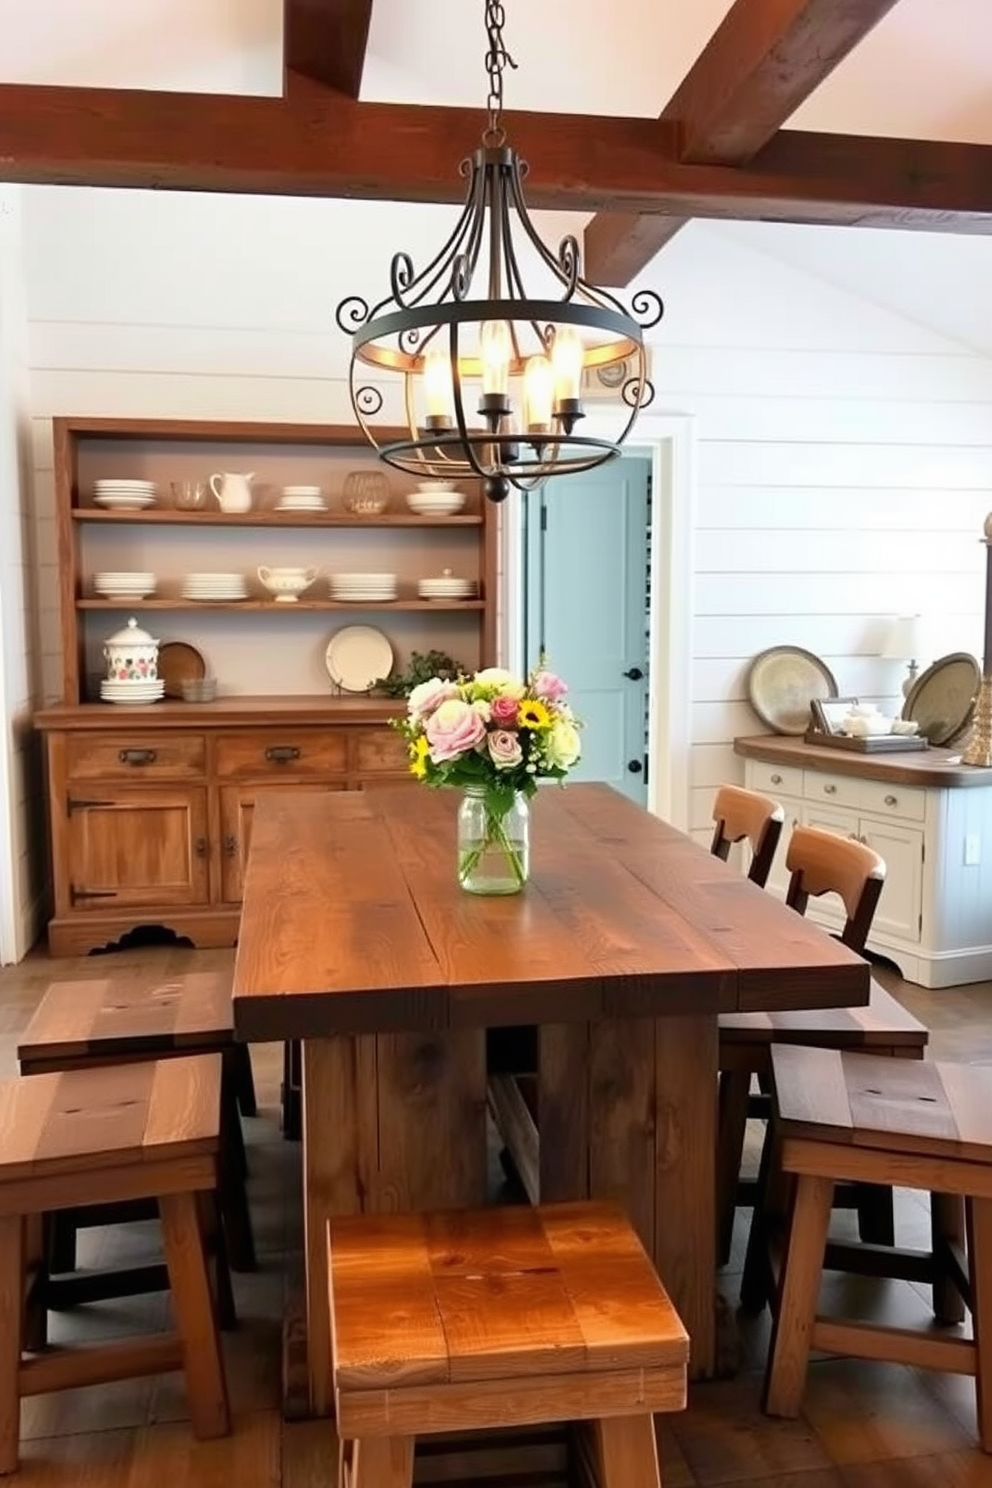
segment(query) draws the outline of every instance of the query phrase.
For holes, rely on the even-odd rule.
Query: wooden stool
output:
[[[764,1041],[767,1050],[777,1035],[765,1014],[719,1015],[720,1104],[717,1161],[718,1260],[723,1264],[728,1260],[736,1206],[752,1201],[753,1187],[740,1184],[740,1169],[748,1115],[767,1116],[767,1100],[750,1096],[752,1073],[764,1082],[768,1064],[762,1065],[757,1047]],[[885,880],[885,864],[878,854],[862,843],[821,829],[799,826],[794,829],[787,850],[786,865],[790,875],[787,905],[804,915],[810,898],[832,893],[840,898],[847,916],[839,939],[857,953],[862,953]],[[891,1240],[891,1199],[863,1194],[857,1199],[866,1224],[865,1239]],[[837,1022],[834,1012],[823,1014],[805,1013],[805,1030],[813,1043],[828,1042]],[[759,1310],[764,1300],[746,1289],[745,1306]],[[762,1163],[767,1163],[767,1139]],[[893,1024],[903,1021],[895,1014]],[[850,1033],[855,1025],[844,1025]]]
[[[229,1432],[228,1403],[198,1202],[215,1188],[219,1141],[221,1058],[205,1056],[95,1070],[81,1070],[0,1082],[0,1473],[13,1472],[18,1464],[20,1398],[24,1396],[184,1368],[193,1428],[198,1437],[216,1437]],[[83,1199],[106,1203],[153,1197],[159,1203],[177,1334],[120,1340],[110,1344],[23,1356],[24,1313],[32,1305],[26,1282],[25,1232],[29,1221],[45,1212],[76,1205]]]
[[[783,1171],[794,1178],[795,1190],[786,1250],[780,1277],[765,1394],[767,1413],[794,1418],[800,1409],[810,1349],[975,1375],[980,1442],[984,1451],[992,1451],[992,1069],[974,1066],[895,1060],[833,1050],[774,1047],[773,1058],[776,1139]],[[972,1311],[974,1341],[932,1333],[816,1316],[821,1272],[832,1260],[827,1234],[834,1184],[841,1179],[930,1190],[934,1240],[931,1252],[896,1251],[882,1273],[932,1282],[936,1313],[942,1315],[941,1289],[955,1288]],[[956,1212],[964,1198],[968,1256],[963,1256]],[[875,1273],[876,1246],[866,1247],[866,1270]]]
[[[601,1488],[658,1488],[660,1481],[652,1412],[685,1408],[688,1337],[642,1247],[620,1210],[604,1203],[573,1203],[416,1215],[363,1215],[329,1221],[330,1296],[337,1423],[342,1448],[337,1488],[411,1488],[416,1436],[568,1421],[589,1421]]]
[[[239,1111],[256,1108],[248,1047],[233,1040],[230,974],[211,972],[160,980],[131,973],[108,979],[53,983],[47,990],[18,1045],[17,1054],[23,1075],[216,1052],[222,1056],[221,1151],[219,1196],[228,1258],[235,1270],[254,1270],[256,1263],[253,1233],[245,1188],[246,1163]],[[75,1228],[108,1222],[106,1216],[88,1209],[60,1217],[52,1224],[52,1270],[69,1273],[75,1267]]]

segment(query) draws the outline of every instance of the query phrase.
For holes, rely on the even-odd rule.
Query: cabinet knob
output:
[[[230,859],[236,858],[238,850],[238,838],[233,834],[227,834],[224,838],[223,848],[225,856]]]
[[[831,783],[832,784],[825,784],[823,788],[825,794],[831,795],[836,793],[837,786]]]
[[[782,778],[779,773],[775,773],[771,775],[770,780],[773,785],[780,785],[782,782]]]
[[[208,846],[206,837],[200,836],[195,839],[194,844],[194,850],[197,857],[202,858],[206,857]]]
[[[269,763],[284,764],[298,760],[302,751],[296,746],[270,746],[265,749],[265,758]]]
[[[887,794],[884,798],[884,804],[891,807],[897,805],[898,797],[892,794]]]
[[[118,757],[120,762],[132,766],[140,766],[154,763],[157,757],[157,752],[153,749],[120,749]]]

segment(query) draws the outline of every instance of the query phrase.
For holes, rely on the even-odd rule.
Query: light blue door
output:
[[[649,519],[650,513],[650,462],[643,457],[625,456],[592,473],[554,479],[528,496],[525,511],[526,571],[524,628],[528,666],[545,650],[550,667],[569,681],[572,706],[584,721],[582,762],[569,778],[608,782],[641,804],[646,804]]]

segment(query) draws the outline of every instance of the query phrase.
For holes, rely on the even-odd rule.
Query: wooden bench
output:
[[[0,1473],[13,1472],[19,1463],[19,1400],[25,1396],[184,1368],[194,1434],[207,1439],[229,1431],[229,1410],[202,1228],[201,1203],[217,1186],[221,1061],[217,1055],[92,1070],[79,1070],[0,1082]],[[158,1201],[177,1332],[153,1337],[129,1337],[104,1345],[26,1354],[25,1316],[35,1307],[26,1242],[36,1216],[84,1201],[111,1204],[143,1198]]]
[[[245,1187],[247,1169],[239,1112],[256,1109],[248,1046],[234,1042],[230,974],[217,972],[195,973],[163,979],[129,971],[110,978],[51,983],[18,1044],[17,1054],[22,1075],[203,1054],[220,1054],[222,1061],[220,1200],[228,1258],[235,1270],[253,1270],[256,1264],[253,1234]],[[52,1226],[52,1270],[60,1274],[74,1270],[76,1228],[106,1222],[106,1215],[90,1208],[60,1217]],[[156,1285],[149,1273],[148,1286]]]
[[[776,1134],[782,1172],[794,1185],[792,1209],[778,1290],[764,1404],[771,1415],[794,1417],[799,1413],[810,1349],[976,1376],[980,1446],[992,1452],[992,1068],[899,1060],[836,1050],[776,1046],[772,1051]],[[833,1263],[835,1248],[849,1252],[858,1247],[828,1245],[827,1236],[835,1183],[844,1180],[930,1190],[933,1242],[931,1251],[896,1251],[878,1268],[878,1246],[864,1246],[867,1271],[931,1282],[938,1321],[946,1314],[943,1295],[955,1290],[971,1311],[974,1339],[816,1315],[822,1270]],[[966,1225],[960,1225],[960,1199],[965,1201]]]
[[[559,1422],[585,1422],[601,1488],[658,1488],[660,1480],[652,1413],[684,1409],[689,1339],[637,1237],[618,1208],[600,1203],[512,1206],[438,1214],[353,1216],[329,1221],[330,1298],[337,1425],[342,1447],[337,1488],[411,1488],[415,1440],[418,1436]]]

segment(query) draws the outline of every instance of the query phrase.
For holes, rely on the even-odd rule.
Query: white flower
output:
[[[578,731],[570,720],[559,717],[545,737],[544,750],[548,763],[552,768],[570,769],[581,756],[581,743]]]
[[[433,677],[414,687],[408,697],[408,716],[415,722],[421,722],[433,712],[439,704],[447,699],[457,695],[457,688],[454,683]]]
[[[482,718],[483,722],[488,723],[491,721],[491,703],[483,699],[478,699],[470,705],[475,712]]]
[[[526,685],[514,674],[502,668],[496,667],[489,667],[477,672],[472,680],[479,684],[501,688],[506,695],[520,699],[526,694]]]

